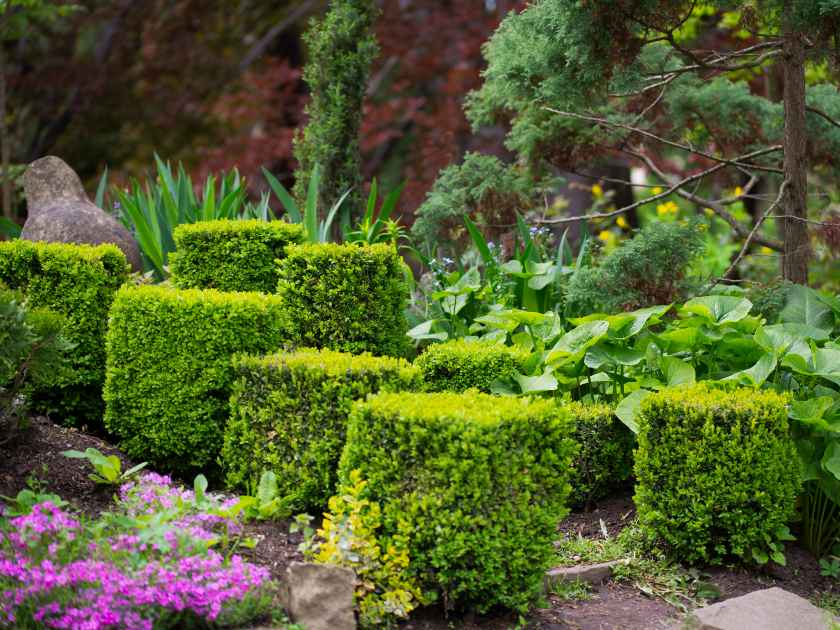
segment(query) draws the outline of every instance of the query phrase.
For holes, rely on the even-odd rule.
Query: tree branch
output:
[[[840,128],[840,123],[825,112],[815,107],[810,106],[806,106],[806,111],[816,114],[823,118],[831,124],[839,128]]]

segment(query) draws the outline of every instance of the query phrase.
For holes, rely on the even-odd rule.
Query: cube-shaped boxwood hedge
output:
[[[231,357],[239,353],[268,353],[280,347],[282,340],[279,298],[256,293],[225,293],[213,290],[180,290],[153,286],[125,287],[119,291],[113,304],[107,338],[107,372],[104,394],[106,405],[105,423],[131,457],[152,462],[162,469],[188,473],[213,463],[222,446],[224,426],[229,414],[229,400],[235,375]]]
[[[105,353],[104,342],[109,309],[117,290],[128,278],[129,268],[123,253],[114,245],[97,246],[31,242],[26,240],[0,242],[0,282],[23,293],[32,307],[47,308],[63,316],[65,321],[65,335],[75,346],[69,357],[69,370],[58,375],[49,388],[34,391],[33,407],[42,411],[57,411],[61,419],[70,424],[88,423],[93,425],[101,423],[102,408],[101,393],[105,370]]]
[[[483,612],[496,605],[523,610],[530,602],[552,557],[557,524],[567,511],[570,472],[576,445],[570,437],[572,429],[568,413],[552,401],[522,399],[471,392],[463,393],[382,393],[356,404],[349,422],[347,440],[340,467],[340,479],[345,483],[355,468],[367,482],[368,498],[381,506],[384,536],[402,533],[409,537],[410,571],[428,588],[437,590],[448,607],[469,607]]]
[[[574,438],[580,446],[571,483],[572,490],[570,504],[574,507],[585,507],[626,485],[633,472],[633,453],[636,443],[635,435],[619,420],[615,417],[613,407],[605,404],[588,404],[580,402],[568,402],[563,405],[572,417],[574,426]]]
[[[335,490],[338,463],[345,440],[347,420],[353,402],[376,392],[419,388],[419,372],[403,359],[346,354],[328,350],[304,349],[293,353],[282,353],[265,357],[241,357],[235,362],[238,378],[231,401],[231,418],[227,426],[222,458],[228,485],[243,487],[258,480],[264,470],[276,472],[280,494],[290,508],[322,510]]]
[[[393,246],[382,244],[367,246],[348,244],[305,244],[288,246],[285,259],[280,261],[278,292],[283,299],[285,314],[285,327],[289,342],[300,347],[324,347],[339,351],[355,353],[370,352],[375,355],[404,356],[408,347],[407,329],[404,310],[408,294],[404,273],[405,265]]]
[[[635,501],[642,526],[665,542],[683,562],[720,562],[730,557],[759,558],[768,551],[768,541],[775,541],[779,530],[791,520],[800,483],[798,456],[789,434],[785,397],[774,392],[749,389],[724,391],[701,384],[692,387],[669,389],[646,398],[641,404],[635,470],[637,480]]]
[[[427,390],[437,392],[448,391],[461,392],[473,387],[489,394],[492,383],[498,379],[510,379],[516,372],[521,372],[529,353],[503,344],[478,341],[456,340],[429,346],[414,362],[421,371]]]
[[[278,277],[276,260],[284,257],[286,245],[303,241],[303,230],[301,226],[280,221],[242,220],[215,220],[180,225],[175,228],[173,236],[177,250],[169,257],[174,284],[181,288],[216,289],[223,291],[255,291],[271,294],[276,291]]]

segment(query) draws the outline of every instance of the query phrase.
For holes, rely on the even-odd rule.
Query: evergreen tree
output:
[[[840,0],[586,0],[535,0],[525,11],[508,16],[484,49],[488,64],[482,88],[470,96],[467,112],[474,124],[511,123],[506,145],[531,164],[562,168],[594,158],[619,155],[648,170],[664,191],[609,214],[618,214],[674,193],[722,217],[745,243],[733,266],[753,243],[781,252],[783,277],[796,282],[807,283],[809,251],[808,224],[808,176],[835,178],[840,166],[840,103],[836,71],[840,48]],[[773,186],[752,225],[736,218],[730,210],[733,203],[757,196],[759,182]],[[724,185],[743,185],[736,196],[720,194]],[[778,238],[767,229],[769,218],[778,218]]]
[[[295,141],[295,156],[300,164],[296,174],[295,195],[301,201],[305,198],[310,176],[316,164],[321,166],[321,181],[319,195],[320,207],[330,207],[349,189],[354,189],[343,204],[343,217],[359,216],[361,206],[361,182],[359,136],[363,105],[371,64],[378,52],[378,46],[372,29],[377,13],[373,0],[332,0],[325,16],[320,20],[314,21],[304,38],[309,56],[302,76],[311,91],[311,100],[306,110],[310,121]]]

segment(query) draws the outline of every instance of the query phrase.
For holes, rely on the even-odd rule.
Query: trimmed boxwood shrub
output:
[[[407,328],[404,311],[408,293],[404,278],[404,263],[393,246],[382,244],[367,246],[348,244],[305,244],[288,246],[286,258],[280,261],[278,292],[283,299],[285,312],[285,326],[290,343],[304,347],[323,347],[350,353],[370,352],[375,355],[404,356],[408,348]]]
[[[781,529],[791,520],[799,487],[799,463],[793,443],[789,436],[785,396],[773,392],[748,389],[726,391],[698,384],[692,387],[669,389],[648,397],[641,403],[635,471],[637,481],[635,500],[642,527],[664,541],[681,561],[718,563],[733,556],[748,558],[768,552],[768,542],[776,542]]]
[[[34,242],[23,240],[0,242],[0,280],[11,289],[24,293],[30,307],[48,309],[65,317],[64,337],[76,346],[69,353],[67,369],[57,373],[49,387],[36,388],[32,396],[32,407],[42,413],[57,412],[61,420],[69,424],[101,424],[102,412],[101,393],[105,370],[105,356],[104,341],[109,310],[117,290],[128,278],[129,268],[123,253],[114,245],[97,246]]]
[[[238,378],[231,401],[231,418],[227,425],[222,459],[228,485],[243,487],[256,482],[264,470],[272,470],[277,476],[280,495],[291,509],[324,508],[336,487],[338,462],[345,440],[347,419],[353,402],[381,390],[419,389],[419,372],[403,359],[373,357],[369,354],[353,355],[327,350],[305,349],[294,353],[285,353],[264,357],[241,357],[235,363]]]
[[[580,446],[571,483],[572,492],[570,504],[575,507],[585,507],[626,485],[633,472],[633,453],[636,443],[634,434],[615,417],[613,407],[605,404],[587,404],[579,402],[568,402],[563,405],[571,415],[574,425],[574,438]]]
[[[301,226],[280,221],[242,220],[214,220],[180,225],[175,228],[173,236],[177,250],[169,257],[174,284],[181,288],[216,289],[223,291],[256,291],[272,294],[276,289],[278,280],[276,260],[284,257],[286,245],[303,241],[303,230]]]
[[[572,428],[568,413],[552,401],[493,396],[476,392],[460,393],[382,393],[356,404],[349,421],[347,439],[340,466],[340,479],[345,483],[356,468],[367,483],[368,499],[381,505],[384,536],[407,535],[412,572],[425,587],[439,591],[447,608],[466,607],[484,611],[498,605],[524,611],[541,583],[543,574],[553,557],[557,523],[567,514],[568,482],[576,445],[570,437]]]
[[[445,391],[461,392],[474,387],[486,393],[490,393],[492,383],[498,379],[510,379],[517,372],[521,372],[525,361],[529,355],[521,350],[501,344],[478,341],[455,340],[429,346],[415,361],[415,365],[421,370],[426,388],[430,391],[438,392]]]
[[[118,292],[112,308],[107,338],[107,372],[104,394],[106,403],[105,426],[117,437],[128,455],[139,460],[147,460],[164,469],[179,472],[191,472],[214,462],[222,446],[224,426],[229,414],[229,400],[235,376],[232,360],[234,353],[269,353],[280,347],[282,340],[279,298],[255,293],[225,293],[213,290],[180,290],[155,286],[125,287]]]

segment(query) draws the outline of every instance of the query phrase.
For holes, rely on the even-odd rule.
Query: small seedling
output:
[[[61,454],[68,458],[81,459],[87,459],[97,472],[89,474],[89,478],[98,484],[109,485],[120,485],[137,475],[147,465],[147,461],[139,464],[124,472],[121,471],[121,463],[118,457],[114,455],[106,456],[94,448],[87,448],[84,452],[73,450],[65,451]]]
[[[276,475],[271,471],[265,471],[262,475],[254,495],[244,495],[239,497],[239,502],[247,519],[268,520],[276,518],[282,518],[290,515],[290,503],[294,501],[294,497],[279,497]]]
[[[840,559],[833,557],[828,558],[823,558],[819,560],[820,570],[820,574],[823,576],[835,578],[840,577]]]

